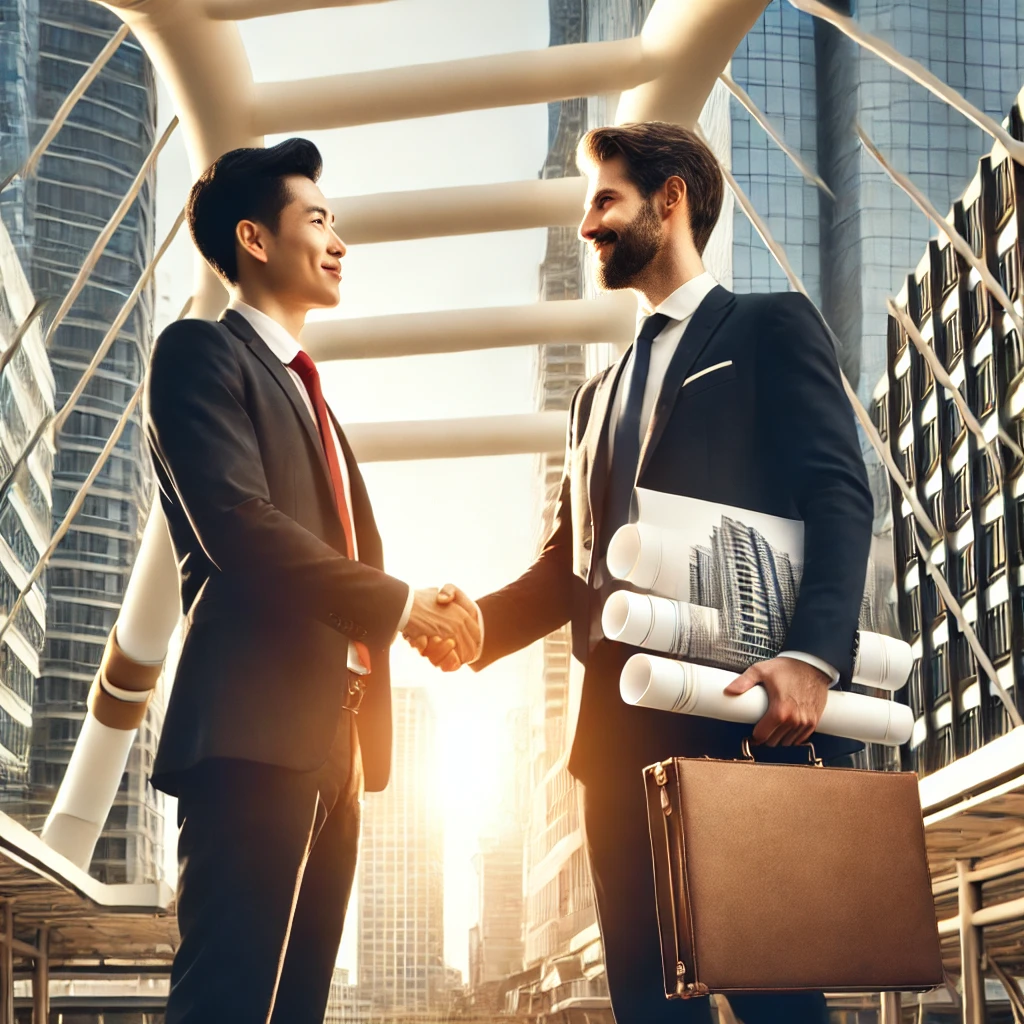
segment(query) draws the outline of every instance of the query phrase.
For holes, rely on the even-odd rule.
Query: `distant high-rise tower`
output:
[[[30,828],[40,829],[65,771],[82,722],[86,695],[120,606],[154,490],[138,411],[105,465],[49,566],[46,644],[35,694],[28,795],[7,807]],[[34,177],[5,191],[0,209],[35,296],[65,296],[96,237],[127,191],[153,145],[156,125],[156,86],[153,68],[140,47],[129,37],[89,87],[46,152]],[[0,0],[0,54],[4,54],[0,129],[0,176],[20,165],[82,73],[121,26],[122,21],[98,4],[71,0]],[[106,248],[87,284],[49,344],[58,408],[67,400],[154,251],[154,184],[152,175]],[[142,377],[152,342],[152,289],[145,291],[59,434],[53,475],[52,521],[61,521]],[[106,882],[142,882],[159,877],[162,863],[163,802],[147,783],[163,711],[157,700],[147,714],[94,859],[92,872]]]
[[[523,845],[521,832],[514,832],[480,837],[480,849],[474,859],[478,883],[478,923],[474,931],[470,952],[470,987],[475,993],[522,970],[524,948],[522,936],[523,886]]]
[[[436,765],[436,732],[434,712],[425,688],[397,687],[392,690],[394,725],[393,767],[390,783],[385,791],[368,795],[365,804],[358,876],[359,909],[357,935],[359,998],[370,1002],[374,1013],[430,1013],[443,1007],[446,979],[444,959],[443,827],[438,801],[439,783]]]

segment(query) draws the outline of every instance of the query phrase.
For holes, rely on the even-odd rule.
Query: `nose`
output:
[[[332,227],[329,241],[328,250],[330,254],[339,258],[343,258],[347,252],[347,247],[336,231]]]
[[[591,208],[585,214],[578,231],[578,236],[580,240],[586,242],[591,241],[600,233],[601,227],[601,216],[598,210]]]

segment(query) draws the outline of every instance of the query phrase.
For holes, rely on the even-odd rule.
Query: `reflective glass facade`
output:
[[[27,792],[33,717],[33,694],[39,674],[46,619],[45,579],[34,584],[0,644],[0,789],[8,799],[23,799]],[[6,617],[50,538],[53,456],[51,446],[44,442],[12,480],[0,510],[0,610]],[[53,411],[54,387],[38,319],[24,336],[19,349],[0,377],[0,479],[7,479],[28,438]],[[32,311],[35,300],[10,237],[0,221],[0,344],[5,351]]]
[[[418,687],[396,687],[392,691],[394,735],[391,781],[384,792],[367,794],[364,806],[359,858],[357,943],[359,998],[370,1002],[374,1015],[394,1013],[430,1013],[445,1005],[443,850],[443,835],[438,797],[435,714],[426,689]]]
[[[64,773],[82,722],[86,695],[120,606],[152,495],[152,479],[137,413],[92,487],[84,507],[49,564],[46,643],[36,688],[29,793],[7,807],[30,828],[40,829]],[[140,48],[129,38],[90,86],[47,151],[32,179],[5,192],[0,208],[35,295],[64,297],[95,239],[127,191],[155,140],[156,94],[153,69]],[[122,23],[98,4],[61,0],[1,0],[0,50],[3,54],[3,173],[20,164],[84,71]],[[54,335],[49,350],[59,408],[75,386],[153,252],[154,197],[152,175],[107,246],[79,299]],[[152,292],[146,290],[59,435],[53,473],[52,521],[59,524],[142,376],[151,344]],[[107,882],[143,882],[160,876],[162,861],[162,799],[147,783],[162,716],[161,702],[154,702],[132,751],[122,787],[96,851],[92,872]]]
[[[866,403],[886,364],[885,298],[897,289],[931,232],[927,220],[859,145],[855,130],[858,122],[898,170],[909,175],[943,213],[965,187],[988,143],[982,132],[930,93],[823,22],[799,12],[784,0],[773,0],[733,57],[732,76],[812,167],[816,167],[836,194],[835,202],[807,183],[744,109],[733,103],[733,171],[840,339],[842,366]],[[923,65],[997,120],[1006,113],[1020,88],[1018,53],[1024,38],[1024,8],[1014,0],[994,0],[981,6],[962,0],[840,0],[830,6],[854,16],[861,26]],[[785,290],[788,282],[738,210],[734,215],[734,287],[736,291]]]
[[[961,627],[923,565],[914,534],[919,533],[931,562],[940,569],[1013,703],[1020,709],[1024,664],[1017,638],[1024,634],[1024,462],[998,441],[990,448],[970,430],[951,393],[937,383],[928,364],[897,319],[888,318],[886,370],[875,391],[872,412],[876,426],[942,539],[931,543],[901,492],[892,486],[897,592],[902,631],[917,655],[911,683],[900,696],[914,710],[915,732],[903,752],[905,765],[927,775],[1005,733],[1012,723]],[[1024,350],[1018,329],[974,271],[943,238],[928,241],[913,273],[906,277],[897,300],[940,360],[988,439],[995,439],[999,427],[1019,445],[1024,438]],[[998,145],[978,165],[969,187],[953,205],[953,224],[1019,308],[1022,212],[1022,171]],[[1013,136],[1024,139],[1024,117],[1017,102],[1008,121]]]

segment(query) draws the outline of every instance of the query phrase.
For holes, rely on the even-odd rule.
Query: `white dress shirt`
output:
[[[640,307],[637,316],[636,335],[638,335],[645,319],[654,313],[662,313],[672,318],[652,342],[649,368],[640,417],[640,441],[642,446],[671,359],[684,336],[691,318],[704,299],[718,284],[707,271],[683,284],[652,310]],[[778,655],[807,663],[827,675],[834,686],[840,674],[832,665],[813,655],[803,652],[786,650]],[[622,414],[629,391],[633,359],[631,353],[620,377],[617,414]],[[615,427],[613,421],[609,425],[609,458],[614,444]]]
[[[319,428],[311,398],[300,376],[288,364],[301,352],[301,346],[282,325],[265,313],[235,298],[227,306],[245,318],[273,353],[282,363],[293,382],[319,433]],[[352,513],[351,484],[345,456],[332,421],[329,426],[341,473],[345,498],[351,516]],[[396,630],[396,636],[407,624],[412,609],[414,594],[410,587],[405,608]],[[352,644],[349,645],[348,668],[360,675],[366,673]],[[353,558],[358,558],[357,540],[353,523],[352,534]]]

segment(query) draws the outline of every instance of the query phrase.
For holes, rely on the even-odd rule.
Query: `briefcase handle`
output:
[[[742,760],[756,763],[756,759],[752,751],[753,741],[752,736],[746,736],[741,743]],[[824,763],[822,759],[817,756],[813,743],[809,742],[796,745],[807,749],[809,765],[816,767],[824,767]]]

